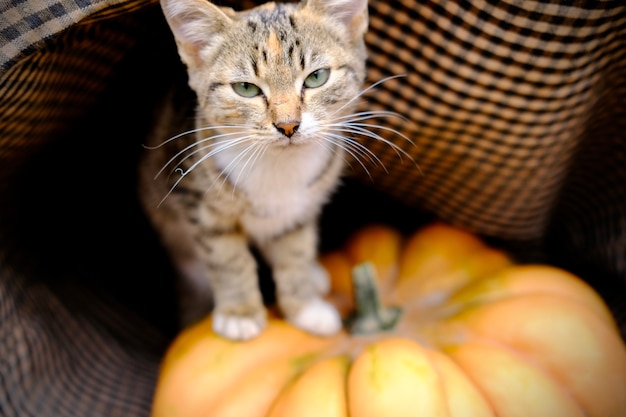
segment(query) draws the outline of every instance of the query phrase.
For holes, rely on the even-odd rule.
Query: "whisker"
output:
[[[417,163],[409,153],[392,141],[387,139],[370,129],[376,129],[388,132],[403,139],[413,146],[416,144],[406,135],[395,129],[384,125],[365,122],[373,119],[380,118],[397,117],[407,121],[407,118],[400,114],[392,111],[384,110],[373,110],[354,113],[333,118],[324,123],[324,128],[332,131],[355,135],[360,137],[373,139],[381,142],[392,148],[401,161],[403,156],[409,159],[417,168],[422,176],[424,174]]]
[[[373,110],[369,111],[365,111],[354,113],[349,114],[337,117],[329,120],[329,122],[339,122],[344,120],[347,121],[357,121],[368,120],[376,118],[392,117],[396,117],[405,120],[409,120],[404,116],[394,111],[382,110]]]
[[[358,94],[345,103],[338,109],[331,114],[331,116],[341,111],[366,93],[384,82],[388,81],[392,79],[408,76],[405,74],[400,74],[398,75],[394,75],[386,77],[376,82],[368,87],[364,89]]]
[[[355,124],[350,123],[336,127],[333,127],[333,130],[338,131],[352,133],[362,136],[371,138],[386,144],[394,150],[400,159],[404,156],[412,160],[412,156],[399,146],[391,141],[384,138],[376,133],[369,130],[365,127],[372,127],[391,132],[403,138],[413,145],[413,142],[407,137],[394,129],[380,125],[376,125],[356,123]]]
[[[196,167],[207,159],[225,150],[229,149],[242,143],[250,139],[254,135],[247,135],[225,143],[218,143],[216,148],[204,155],[197,161],[192,164],[185,172],[185,175],[194,170]],[[187,159],[191,154],[185,158]],[[194,153],[198,153],[195,150]],[[210,146],[208,144],[207,148]]]
[[[154,178],[155,179],[162,174],[165,169],[179,157],[191,149],[203,143],[230,136],[238,135],[242,132],[229,132],[231,133],[226,133],[207,137],[197,141],[195,141],[178,152],[167,161],[164,165],[157,173]],[[183,162],[190,157],[197,153],[220,144],[218,143],[212,143],[208,145],[200,147],[195,150],[187,155],[182,160],[178,162],[177,167]]]
[[[249,153],[250,149],[256,148],[251,144],[249,144],[232,159],[227,166],[220,170],[220,174],[216,177],[206,190],[205,193],[209,192],[220,178],[222,178],[221,187],[223,188],[226,181],[228,177],[228,172],[232,166],[238,163],[245,155]],[[247,139],[241,143],[248,141],[252,136],[251,134],[244,139]],[[233,185],[233,193],[234,193],[238,177]]]
[[[246,140],[247,137],[240,137],[226,143],[212,143],[194,150],[193,152],[189,152],[184,158],[180,160],[176,166],[170,173],[170,175],[177,170],[181,170],[185,175],[190,172],[200,163],[218,153]],[[196,154],[214,147],[216,148],[202,156],[200,160],[192,164],[192,166],[185,171],[182,170],[181,165],[187,160]],[[163,167],[161,171],[163,171]]]
[[[246,175],[246,178],[252,168],[260,156],[261,154],[265,153],[268,145],[264,144],[259,146],[255,146],[254,144],[251,144],[239,154],[237,156],[222,172],[226,171],[230,166],[233,162],[242,160],[244,156],[248,156],[241,169],[237,176],[234,180],[233,185],[233,194],[242,175],[245,171]],[[249,164],[250,164],[250,169],[246,170]],[[252,151],[250,152],[250,148]],[[249,152],[250,154],[248,157]]]
[[[369,149],[354,139],[330,132],[324,132],[324,138],[337,146],[341,147],[343,149],[358,162],[371,179],[370,173],[366,166],[360,158],[367,158],[371,164],[379,164],[387,172],[386,168],[380,159]]]
[[[232,125],[212,126],[208,126],[197,128],[182,132],[166,140],[159,144],[154,146],[149,146],[142,143],[142,147],[149,150],[153,150],[158,149],[175,140],[188,135],[210,130],[221,129],[231,129],[235,128],[240,129],[250,128],[252,126],[242,124],[240,125]]]
[[[408,141],[411,145],[415,146],[413,141],[401,133],[390,127],[365,124],[356,124],[356,126],[352,126],[348,124],[348,125],[337,128],[333,128],[332,130],[350,133],[366,138],[370,138],[381,142],[392,148],[401,161],[403,155],[416,167],[419,173],[423,176],[423,172],[419,165],[409,153],[393,142],[365,128],[364,126],[370,127],[374,127],[394,133]]]
[[[373,111],[367,111],[350,114],[330,120],[331,123],[327,123],[324,125],[329,127],[342,126],[349,126],[372,127],[391,132],[401,137],[413,145],[414,145],[413,141],[405,135],[395,129],[381,125],[366,123],[354,123],[356,122],[378,118],[391,117],[397,117],[405,120],[409,120],[401,114],[392,111],[380,110],[375,110]]]
[[[319,145],[326,151],[329,156],[337,153],[336,148],[340,148],[350,155],[361,164],[365,172],[369,175],[369,173],[365,166],[364,167],[358,158],[349,148],[355,145],[345,143],[347,138],[337,135],[338,139],[331,137],[327,134],[317,134],[314,138]],[[349,159],[344,156],[342,156],[343,161],[352,169],[352,165]],[[368,155],[368,159],[373,162],[371,158]]]
[[[341,140],[339,141],[343,143],[338,143],[337,146],[341,147],[347,153],[351,156],[353,160],[357,162],[370,179],[370,180],[374,180],[369,170],[365,164],[361,159],[360,156],[364,156],[368,158],[373,164],[373,161],[370,156],[363,153],[363,150],[353,144],[348,144]],[[349,164],[351,168],[352,166],[349,159],[345,159]]]
[[[337,153],[336,148],[340,148],[348,153],[348,149],[344,146],[343,141],[344,143],[343,137],[340,141],[323,134],[317,134],[315,137],[316,141],[322,146],[329,156],[331,156]],[[348,162],[347,158],[344,155],[342,158],[344,162]]]
[[[159,202],[157,205],[157,208],[161,206],[166,199],[170,196],[178,184],[182,181],[185,176],[181,171],[181,175],[176,181],[165,195]]]
[[[252,168],[257,161],[262,158],[265,153],[266,153],[270,146],[268,143],[264,143],[256,148],[260,151],[254,153],[253,155],[254,159],[252,160],[252,164],[249,166]],[[251,170],[250,168],[246,173],[246,178],[247,178]]]
[[[340,140],[349,148],[354,151],[353,157],[354,156],[358,155],[367,159],[370,163],[374,164],[378,164],[384,168],[382,162],[378,156],[368,148],[361,143],[355,139],[343,135],[330,132],[327,132],[327,135],[331,136],[333,139]]]
[[[168,192],[160,202],[158,206],[162,204],[173,191],[183,178],[195,169],[201,163],[218,153],[245,142],[250,139],[254,135],[249,135],[224,143],[210,144],[204,147],[195,150],[191,154],[197,153],[214,146],[217,145],[217,147],[201,157],[188,168],[184,170],[179,166],[185,160],[193,155],[187,155],[184,160],[179,162],[178,167],[173,170],[172,173],[176,172],[180,172],[180,178],[177,179]]]

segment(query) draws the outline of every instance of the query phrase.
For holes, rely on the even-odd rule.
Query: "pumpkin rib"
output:
[[[447,267],[445,271],[438,271],[426,277],[406,277],[401,273],[390,299],[402,303],[412,301],[423,307],[434,307],[449,300],[455,294],[474,284],[476,280],[488,277],[511,265],[510,259],[505,255],[497,251],[491,250],[487,251],[479,251],[470,255],[476,258],[471,262],[466,262]],[[431,279],[434,275],[438,279]]]
[[[592,309],[601,318],[617,330],[617,325],[612,314],[600,296],[594,291],[592,287],[581,279],[570,273],[557,268],[545,265],[515,265],[504,269],[493,275],[479,279],[452,295],[448,302],[461,305],[471,300],[472,304],[488,304],[500,299],[509,298],[515,296],[527,296],[537,294],[543,294],[566,298],[578,303],[584,308]]]
[[[440,223],[437,223],[423,228],[406,239],[399,261],[399,275],[398,282],[405,280],[423,280],[430,281],[432,276],[439,276],[449,270],[451,265],[454,269],[459,267],[464,260],[475,258],[477,254],[486,253],[497,253],[504,256],[504,253],[488,246],[479,238],[469,233]],[[482,264],[488,268],[492,265],[494,261]]]
[[[439,346],[442,351],[448,353],[447,357],[463,372],[465,376],[473,381],[471,373],[464,367],[463,363],[459,362],[451,353],[460,346],[471,345],[481,346],[486,349],[492,349],[500,351],[503,355],[508,355],[515,358],[522,365],[534,368],[534,373],[541,379],[547,379],[554,378],[553,371],[533,355],[510,344],[492,337],[479,334],[473,334],[462,342],[443,344]],[[558,385],[554,384],[553,390],[559,388],[563,398],[568,397],[573,401],[577,400],[575,394],[567,385]],[[577,402],[576,404],[580,412],[571,417],[588,417],[588,413]],[[489,363],[489,355],[482,359]],[[502,417],[500,414],[496,413],[496,417]],[[487,392],[480,391],[484,396]],[[493,408],[493,403],[487,401]]]
[[[446,348],[446,352],[474,383],[477,388],[482,392],[498,417],[519,417],[538,416],[561,417],[585,417],[586,415],[570,394],[566,392],[544,372],[531,364],[513,350],[505,350],[491,344],[474,341]]]
[[[348,375],[348,387],[349,415],[357,417],[379,417],[385,415],[397,417],[412,417],[419,415],[434,417],[449,417],[446,411],[442,388],[438,381],[438,376],[423,348],[418,344],[407,339],[390,337],[370,344],[354,361]]]
[[[418,232],[406,242],[400,261],[399,274],[391,299],[403,303],[412,300],[425,307],[435,306],[445,301],[453,294],[461,290],[478,279],[495,274],[503,269],[513,265],[511,258],[503,251],[489,247],[476,237],[443,225],[438,225],[429,230]]]
[[[320,360],[291,381],[275,400],[267,417],[291,417],[295,416],[302,417],[347,417],[347,376],[351,359],[345,355],[341,355]],[[313,397],[317,400],[312,403],[306,401],[309,397]]]
[[[500,300],[464,312],[450,321],[462,324],[466,332],[499,341],[512,347],[515,351],[527,353],[549,370],[552,375],[570,390],[591,417],[617,417],[626,415],[626,398],[621,391],[626,385],[626,349],[618,334],[590,309],[570,300],[551,295],[539,294]],[[598,380],[605,380],[600,386]],[[581,350],[583,341],[585,349]]]
[[[496,417],[495,412],[493,408],[484,395],[476,386],[462,368],[449,357],[433,349],[428,349],[427,354],[439,376],[446,399],[448,412],[451,417]]]
[[[212,417],[263,417],[267,415],[274,401],[287,383],[302,373],[306,366],[315,362],[316,353],[305,353],[298,356],[284,355],[258,363],[246,373],[245,378],[239,379],[235,385],[229,387],[210,408]],[[203,417],[202,414],[196,417]]]

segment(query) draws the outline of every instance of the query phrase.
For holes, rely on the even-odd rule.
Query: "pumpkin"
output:
[[[345,317],[346,329],[336,336],[324,338],[310,335],[288,324],[272,312],[267,328],[258,338],[243,343],[225,340],[211,332],[211,317],[181,332],[164,355],[153,403],[153,417],[295,417],[374,416],[473,417],[484,416],[517,417],[626,417],[626,348],[614,320],[602,299],[582,280],[564,270],[544,265],[517,265],[503,252],[490,247],[470,233],[438,223],[426,226],[406,238],[390,227],[375,224],[358,231],[340,251],[325,254],[320,258],[332,277],[329,298]]]

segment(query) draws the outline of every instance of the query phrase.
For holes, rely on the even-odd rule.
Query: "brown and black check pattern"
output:
[[[52,2],[7,0],[0,4],[0,415],[8,417],[148,416],[160,355],[175,332],[169,270],[134,199],[134,164],[155,100],[181,69],[156,0],[61,0]],[[415,164],[380,142],[367,143],[385,167],[367,164],[368,174],[355,162],[351,180],[413,213],[427,213],[514,247],[540,253],[543,259],[570,268],[600,288],[626,330],[626,30],[626,5],[620,1],[370,1],[369,84],[399,74],[366,94],[361,108],[393,110],[406,117],[380,121],[411,139],[413,144],[382,129],[380,133],[410,154]],[[221,2],[241,8],[252,3]]]

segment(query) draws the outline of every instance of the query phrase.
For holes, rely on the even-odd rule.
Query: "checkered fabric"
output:
[[[160,357],[176,331],[170,267],[138,207],[133,187],[136,158],[160,94],[183,71],[156,0],[5,0],[0,3],[0,415],[8,417],[148,416]],[[626,55],[626,5],[620,1],[394,1],[370,0],[369,62],[368,85],[384,80],[363,97],[361,108],[391,110],[405,117],[380,120],[380,134],[407,153],[401,159],[393,148],[381,142],[365,141],[381,163],[366,163],[367,172],[356,162],[350,179],[416,216],[426,213],[574,271],[602,290],[622,327],[626,329]],[[223,0],[221,4],[243,9],[255,3]],[[340,211],[367,211],[358,205]]]

